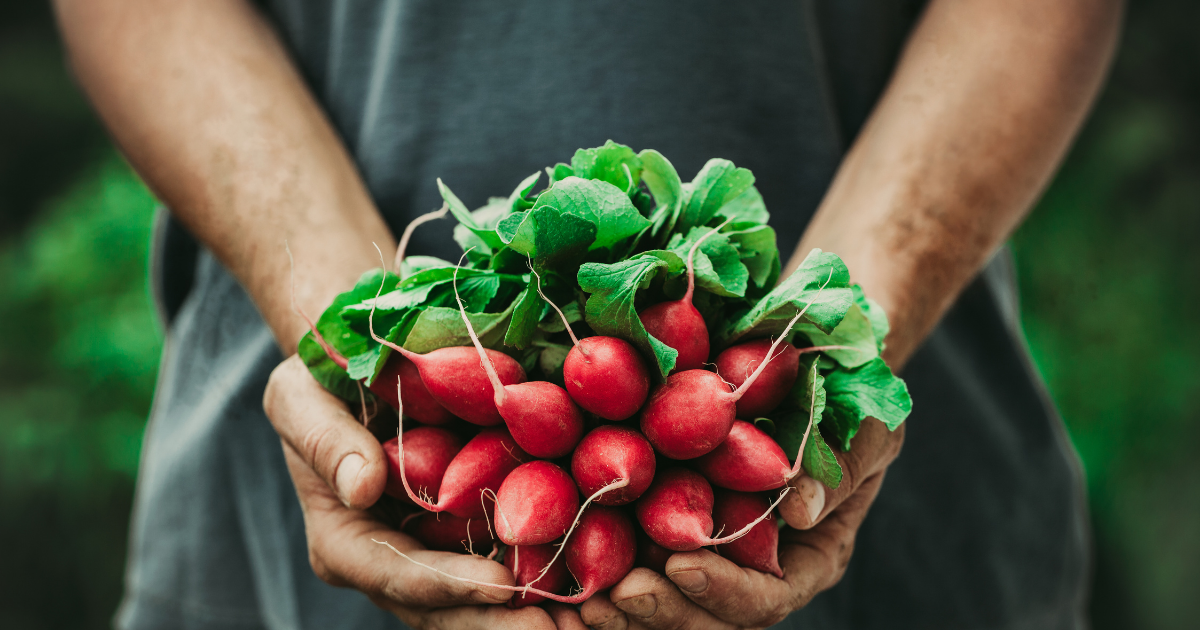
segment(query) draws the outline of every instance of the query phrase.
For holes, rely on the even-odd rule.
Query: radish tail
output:
[[[533,593],[560,603],[573,604],[580,604],[587,600],[594,592],[584,591],[574,596],[562,596],[535,588],[489,583],[453,575],[417,560],[400,551],[386,541],[371,539],[376,543],[387,547],[401,557],[416,565],[432,571],[454,580],[478,586],[496,588],[513,592],[528,593]]]
[[[587,356],[586,351],[580,346],[580,342],[562,310],[544,294],[541,288],[540,275],[535,271],[530,262],[529,267],[536,279],[536,286],[539,296],[553,308],[560,317],[575,347],[579,348],[580,352]]]
[[[400,240],[394,261],[394,266],[397,276],[402,279],[401,270],[401,264],[404,258],[407,246],[415,229],[419,226],[427,222],[443,218],[449,212],[449,206],[445,202],[440,209],[421,215],[409,223],[404,232]]]
[[[753,521],[731,535],[720,538],[709,539],[705,545],[719,545],[732,542],[742,537],[747,534],[758,524],[769,517],[778,505],[792,488],[790,486],[786,486],[779,496],[768,508],[765,512]]]
[[[619,478],[601,488],[591,495],[582,505],[578,511],[573,523],[567,531],[554,556],[541,571],[536,578],[530,581],[526,586],[530,586],[545,576],[554,563],[559,557],[564,549],[568,539],[573,531],[577,526],[586,508],[597,498],[610,491],[628,486],[630,482],[628,478]]]
[[[817,375],[814,369],[813,380],[813,390],[812,397],[810,401],[810,415],[809,422],[799,447],[795,462],[792,469],[789,474],[785,477],[785,481],[789,481],[797,476],[802,469],[802,459],[807,441],[814,426],[815,414],[816,380]]]
[[[397,412],[399,419],[397,435],[397,456],[402,484],[410,499],[419,506],[428,511],[437,513],[441,511],[440,507],[419,496],[413,491],[408,482],[405,473],[403,440],[402,436],[403,432],[403,404],[401,394],[401,385],[399,377],[397,379],[397,393],[398,407]]]
[[[466,254],[474,248],[470,248],[460,257],[459,266],[455,267],[452,283],[456,301],[459,307],[460,314],[470,337],[479,354],[483,366],[493,386],[496,406],[501,406],[505,398],[504,386],[500,380],[494,366],[485,351],[467,316],[463,302],[459,295],[457,287],[457,273]]]
[[[691,305],[695,284],[694,261],[694,255],[700,246],[707,238],[716,233],[722,228],[733,220],[734,217],[730,217],[707,233],[693,244],[689,251],[687,259],[688,287],[685,296],[681,299]]]
[[[372,307],[368,317],[369,330],[371,337],[377,342],[388,347],[417,364],[419,365],[424,356],[410,351],[377,335],[373,327],[373,316],[375,312],[378,299],[386,282],[387,272],[382,253],[377,244],[373,243],[379,255],[384,274],[376,296],[372,303]]]
[[[833,271],[831,267],[829,277],[819,288],[817,294],[793,317],[784,330],[774,342],[766,353],[766,357],[743,383],[740,387],[731,394],[734,401],[739,400],[763,371],[773,357],[775,350],[783,341],[794,325],[819,298],[821,293],[831,280]]]

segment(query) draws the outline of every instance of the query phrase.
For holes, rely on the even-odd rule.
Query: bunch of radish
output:
[[[383,445],[389,460],[388,498],[412,506],[400,528],[431,549],[486,555],[505,564],[515,577],[513,608],[550,600],[575,604],[617,583],[637,564],[661,571],[669,554],[707,547],[745,568],[781,576],[775,507],[788,491],[788,482],[805,471],[832,487],[841,475],[821,427],[838,448],[848,448],[858,421],[879,416],[893,428],[908,413],[907,392],[878,357],[887,323],[880,308],[862,297],[836,256],[815,250],[796,275],[771,289],[778,275],[778,253],[747,171],[715,159],[689,184],[680,184],[669,162],[655,152],[637,153],[611,142],[549,170],[551,185],[533,196],[533,176],[510,195],[471,213],[442,185],[448,207],[412,223],[402,237],[395,268],[369,274],[310,327],[300,351],[320,383],[349,401],[382,403],[396,411],[396,434]],[[414,227],[449,210],[460,220],[456,236],[466,251],[457,265],[434,259],[403,260]],[[380,541],[411,562],[421,564],[386,541]],[[545,278],[565,303],[551,299]],[[450,576],[477,585],[471,576]]]

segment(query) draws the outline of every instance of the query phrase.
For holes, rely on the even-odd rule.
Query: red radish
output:
[[[471,348],[457,346],[440,348],[425,354],[418,354],[378,336],[372,326],[375,309],[373,305],[368,318],[370,334],[375,341],[392,349],[414,363],[427,390],[433,399],[453,415],[480,426],[492,426],[505,422],[493,401],[492,381],[508,385],[524,382],[526,376],[524,370],[516,360],[500,352],[479,347],[479,356]],[[480,367],[479,357],[485,357],[484,370]],[[382,281],[376,299],[381,293],[384,285]],[[468,320],[468,330],[474,335]]]
[[[454,289],[461,316],[478,354],[478,362],[482,363],[494,395],[493,407],[507,425],[514,438],[520,446],[535,457],[553,459],[569,454],[583,434],[583,415],[565,390],[552,383],[542,381],[513,383],[506,383],[499,377],[495,364],[495,355],[502,356],[520,371],[520,366],[510,357],[501,353],[485,350],[474,331],[458,293],[455,279]]]
[[[450,514],[438,514],[427,512],[419,512],[406,519],[401,529],[415,538],[431,550],[453,552],[473,552],[477,544],[481,550],[490,550],[493,539],[486,520],[482,518],[476,519],[461,518]]]
[[[648,441],[637,431],[629,427],[613,425],[603,425],[589,432],[578,444],[572,456],[571,469],[574,478],[584,496],[591,496],[616,480],[627,479],[629,484],[613,489],[595,498],[595,503],[602,505],[620,505],[632,502],[642,495],[653,481],[656,463],[653,449]]]
[[[445,429],[434,427],[420,427],[411,430],[404,436],[407,440],[404,463],[406,476],[409,482],[421,496],[436,503],[443,477],[450,463],[463,447],[463,441],[455,434]],[[383,448],[388,461],[388,479],[385,492],[389,495],[404,501],[410,501],[400,476],[399,436],[384,443]]]
[[[841,349],[854,349],[848,346],[837,345],[817,346],[798,349],[789,343],[783,343],[781,349],[773,355],[767,367],[752,386],[748,388],[736,405],[738,418],[750,420],[770,412],[782,403],[797,378],[800,355],[805,353]],[[740,387],[767,356],[772,343],[770,339],[764,338],[729,347],[718,355],[715,364],[717,373],[734,387]]]
[[[711,451],[727,438],[736,417],[736,404],[770,364],[776,349],[794,325],[820,296],[828,279],[811,301],[794,316],[768,350],[767,358],[731,393],[729,385],[716,374],[702,370],[689,370],[671,374],[666,381],[655,389],[641,412],[641,430],[658,452],[671,459],[683,460],[696,458]]]
[[[564,313],[541,291],[539,274],[529,265],[538,282],[538,293],[559,315],[573,343],[563,365],[563,372],[566,389],[572,400],[588,411],[605,419],[615,421],[625,420],[635,414],[645,401],[650,388],[650,374],[636,349],[629,343],[616,337],[594,336],[579,340]]]
[[[695,287],[694,254],[704,240],[716,233],[732,219],[729,219],[700,238],[690,249],[687,260],[688,285],[684,296],[680,300],[662,302],[645,309],[639,313],[639,318],[649,334],[678,352],[675,365],[670,374],[701,368],[708,359],[710,346],[707,326],[701,314],[694,306],[692,301]]]
[[[724,490],[716,490],[712,517],[715,525],[727,531],[740,529],[752,522],[758,522],[745,535],[736,540],[716,548],[719,554],[739,566],[752,569],[782,578],[783,572],[779,564],[778,553],[779,531],[777,524],[771,519],[755,520],[765,510],[771,510],[771,501],[762,495]]]
[[[639,532],[638,539],[636,561],[636,566],[648,568],[658,573],[665,575],[666,571],[665,566],[673,552],[657,544],[643,532]]]
[[[781,404],[796,380],[799,370],[799,351],[791,344],[785,342],[753,385],[744,394],[736,403],[737,418],[752,420],[773,410]],[[715,362],[717,373],[735,387],[739,387],[767,357],[773,341],[767,337],[730,347],[719,354]]]
[[[792,470],[792,466],[783,450],[772,438],[752,424],[736,419],[726,440],[710,452],[694,460],[696,469],[715,486],[743,492],[757,492],[780,488],[786,483]]]
[[[712,512],[714,497],[712,488],[706,480],[696,472],[682,468],[672,468],[660,473],[646,493],[640,498],[635,506],[637,518],[646,534],[657,544],[674,551],[692,551],[705,546],[726,544],[740,538],[750,532],[754,526],[768,518],[777,504],[791,488],[785,488],[776,502],[770,505],[767,511],[740,529],[724,537],[712,538],[713,528]]]
[[[487,490],[495,492],[510,473],[523,463],[532,459],[515,442],[503,427],[493,427],[482,431],[465,445],[448,465],[440,485],[436,504],[415,494],[407,480],[405,467],[401,467],[401,481],[409,497],[419,506],[432,512],[447,511],[462,518],[485,519],[486,513],[481,496]],[[402,430],[398,436],[398,450],[401,463],[405,455]]]
[[[514,546],[508,549],[503,561],[504,566],[512,571],[516,584],[528,584],[538,589],[554,593],[559,593],[568,587],[572,579],[564,561],[560,560],[553,563],[544,575],[538,575],[542,568],[547,565],[556,554],[557,547],[551,543],[542,545]],[[545,597],[533,592],[517,594],[506,604],[511,608],[520,608],[545,601]]]
[[[614,585],[627,575],[633,566],[635,555],[635,539],[634,528],[628,517],[618,508],[598,506],[585,513],[579,523],[576,537],[564,543],[567,567],[580,584],[581,592],[571,596],[562,596],[530,586],[516,586],[488,583],[450,574],[421,562],[402,552],[386,541],[371,539],[376,543],[387,547],[401,557],[412,563],[458,581],[479,586],[485,586],[526,593],[533,593],[558,602],[570,604],[581,604],[597,592]]]
[[[557,465],[544,461],[534,461],[520,465],[508,475],[497,490],[493,519],[499,539],[507,545],[542,545],[561,537],[566,533],[579,506],[578,492],[570,476]]]
[[[453,420],[453,415],[435,400],[422,380],[416,364],[399,354],[393,354],[369,387],[371,391],[395,409],[399,409],[401,405],[395,389],[391,386],[399,377],[404,397],[403,407],[410,418],[429,425],[447,425]]]

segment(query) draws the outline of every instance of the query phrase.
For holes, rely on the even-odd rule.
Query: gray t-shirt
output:
[[[881,91],[920,6],[894,0],[841,0],[837,2],[587,1],[278,0],[265,3],[304,75],[351,151],[380,210],[396,232],[412,217],[441,205],[434,182],[440,175],[470,206],[507,191],[527,174],[611,138],[636,148],[658,148],[687,179],[710,157],[725,157],[754,171],[785,253],[794,247],[838,164]],[[903,454],[896,460],[858,537],[856,551],[842,581],[780,626],[800,628],[1073,628],[1082,626],[1087,562],[1086,511],[1078,465],[1026,352],[1018,326],[1010,256],[1005,251],[972,283],[904,371],[915,403]],[[254,306],[237,282],[175,223],[165,220],[159,233],[154,281],[170,330],[144,452],[133,523],[126,598],[117,618],[122,628],[393,628],[401,625],[354,591],[329,587],[315,578],[308,564],[302,519],[276,437],[260,406],[265,379],[281,357]],[[409,253],[457,257],[448,223],[423,228]]]

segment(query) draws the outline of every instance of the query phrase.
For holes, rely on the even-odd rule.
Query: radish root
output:
[[[771,515],[775,509],[792,488],[786,485],[779,496],[768,508],[765,512],[753,521],[731,535],[721,538],[710,538],[707,545],[718,545],[730,543],[748,534],[753,528]]]
[[[465,325],[469,335],[480,356],[481,363],[493,386],[496,406],[501,408],[506,397],[506,393],[503,385],[494,366],[488,357],[466,313],[464,304],[459,294],[457,286],[457,274],[467,254],[475,248],[466,249],[454,270],[452,284],[456,301],[459,307],[461,317]]]
[[[401,270],[401,264],[405,256],[406,249],[413,233],[417,227],[427,222],[443,218],[449,211],[449,204],[443,203],[442,207],[438,210],[424,214],[411,221],[406,227],[400,240],[394,261],[394,267],[396,275],[402,279]]]
[[[559,557],[564,549],[568,539],[573,531],[577,526],[586,508],[597,498],[612,490],[614,490],[628,486],[631,481],[626,478],[619,478],[601,488],[591,495],[581,506],[571,526],[564,535],[563,539],[558,545],[558,549],[553,557],[541,571],[538,576],[529,582],[525,587],[529,587],[545,576],[554,563]]]
[[[704,235],[690,248],[687,259],[688,287],[683,299],[686,303],[691,304],[694,293],[695,283],[694,260],[694,254],[705,240],[717,232],[736,218],[730,217],[723,222]]]
[[[533,268],[530,262],[529,267],[536,279],[536,288],[539,296],[553,308],[560,317],[575,347],[577,347],[586,358],[588,354],[584,348],[580,345],[580,341],[574,332],[567,318],[561,309],[543,293],[541,286],[540,276]]]

